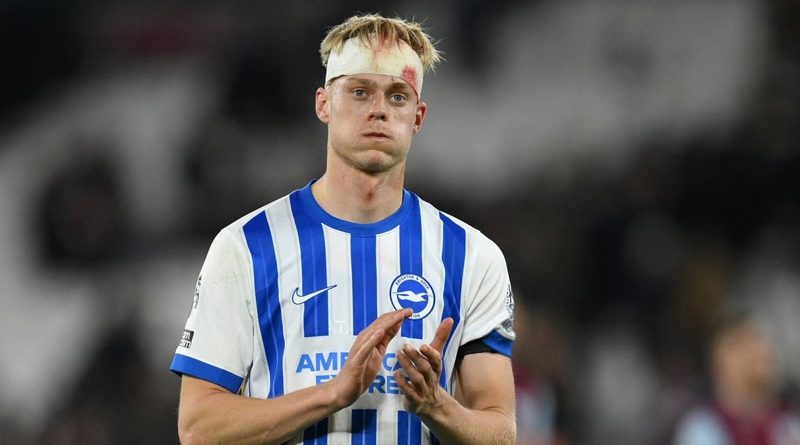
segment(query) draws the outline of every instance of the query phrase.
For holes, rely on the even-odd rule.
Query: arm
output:
[[[281,443],[314,423],[351,404],[365,391],[376,376],[388,344],[399,330],[403,320],[412,314],[410,310],[385,313],[361,332],[356,338],[347,361],[337,377],[318,386],[308,388],[271,399],[254,399],[232,394],[226,389],[209,382],[184,375],[182,379],[178,425],[180,441],[185,444],[223,443],[228,444],[266,444]]]
[[[279,397],[265,400],[249,398],[230,393],[226,388],[184,374],[181,385],[178,427],[180,441],[184,444],[224,443],[241,444],[257,444],[280,443],[306,427],[333,413],[342,407],[336,405],[336,395],[330,384],[333,380],[319,386],[308,388]]]
[[[455,401],[461,405],[453,408],[453,414],[440,416],[439,422],[443,424],[445,431],[438,433],[443,442],[451,443],[514,444],[516,439],[515,392],[511,362],[511,358],[495,353],[478,353],[465,356],[457,370],[457,379]],[[461,417],[458,407],[468,412],[466,417]]]
[[[423,345],[418,351],[406,344],[398,358],[408,376],[409,382],[399,374],[395,375],[404,397],[405,408],[418,415],[443,443],[454,444],[514,444],[516,437],[515,404],[515,392],[510,358],[495,353],[478,353],[465,356],[458,367],[455,397],[451,396],[438,384],[442,366],[441,347],[449,334],[453,322],[445,320],[439,328],[431,345]]]

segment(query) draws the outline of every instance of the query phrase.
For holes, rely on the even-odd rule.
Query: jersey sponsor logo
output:
[[[194,333],[193,331],[186,329],[185,329],[182,334],[180,342],[180,347],[187,348],[187,349],[191,347],[193,337]]]
[[[325,288],[314,291],[301,296],[299,287],[294,289],[291,298],[292,302],[297,305],[301,305],[305,303],[309,300],[338,286],[334,284]]]
[[[334,378],[344,366],[349,354],[343,351],[339,352],[325,352],[303,353],[299,358],[295,373],[298,374],[313,373],[316,383],[318,385]],[[378,373],[367,389],[367,393],[392,394],[397,395],[401,394],[399,386],[393,374],[396,370],[403,370],[397,358],[397,354],[393,352],[386,352],[381,363],[382,372]]]
[[[396,310],[411,308],[414,312],[410,318],[415,320],[424,318],[430,314],[435,304],[435,295],[431,286],[424,277],[414,274],[404,274],[395,278],[390,288],[390,299],[393,306]]]

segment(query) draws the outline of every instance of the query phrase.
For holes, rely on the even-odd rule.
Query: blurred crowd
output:
[[[215,232],[245,213],[301,186],[324,170],[324,129],[313,114],[313,92],[323,77],[317,46],[328,27],[359,10],[422,19],[445,51],[446,64],[426,82],[431,115],[411,154],[408,188],[482,230],[504,250],[515,289],[517,338],[514,363],[518,396],[518,444],[800,445],[800,130],[800,5],[794,0],[714,0],[699,9],[692,1],[577,0],[396,2],[162,1],[53,2],[12,0],[0,3],[0,50],[4,71],[0,89],[0,334],[0,442],[19,444],[175,443],[178,381],[167,369],[190,305],[194,281]],[[662,90],[670,121],[645,113],[663,58],[690,65],[696,50],[724,51],[726,40],[749,45],[722,81],[712,76]],[[626,113],[587,86],[566,112],[540,91],[551,84],[586,74],[575,52],[605,68],[624,93],[618,96]],[[609,36],[594,48],[552,37],[593,29],[589,17],[604,17]],[[655,35],[703,35],[705,28],[725,31],[679,48],[643,45]],[[561,129],[536,131],[538,118],[552,122],[552,114],[564,121]],[[465,127],[492,135],[506,151],[485,144]],[[721,91],[698,109],[686,104],[706,91]],[[526,91],[503,91],[530,84],[531,97],[547,103],[525,108]],[[476,109],[490,109],[492,121],[475,122]],[[537,58],[526,52],[529,42],[551,58]],[[647,25],[678,22],[685,28]]]

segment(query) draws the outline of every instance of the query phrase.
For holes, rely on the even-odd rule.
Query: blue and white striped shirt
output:
[[[419,418],[403,410],[402,395],[392,373],[399,368],[395,353],[406,341],[417,347],[431,342],[436,329],[443,318],[452,317],[456,323],[445,345],[441,385],[452,393],[453,373],[459,346],[478,339],[498,352],[510,356],[514,337],[511,324],[513,301],[505,260],[499,248],[479,231],[437,209],[405,190],[401,209],[382,221],[371,224],[358,224],[340,220],[326,213],[313,198],[310,184],[251,213],[222,230],[212,244],[198,280],[193,306],[171,367],[175,373],[192,375],[250,397],[271,398],[319,384],[337,375],[357,334],[383,313],[410,306],[415,313],[403,322],[400,334],[389,344],[382,368],[372,385],[353,405],[330,416],[288,441],[292,444],[426,444],[435,441]]]

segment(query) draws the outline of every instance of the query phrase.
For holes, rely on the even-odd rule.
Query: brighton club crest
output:
[[[425,278],[414,274],[403,274],[394,279],[390,288],[390,297],[393,307],[397,310],[408,308],[412,309],[414,312],[410,319],[421,319],[430,314],[435,304],[435,296],[432,288]]]

